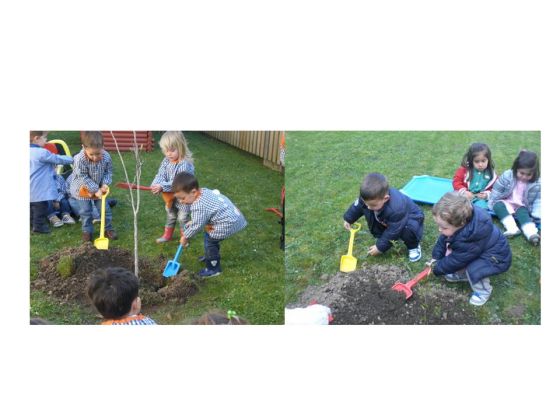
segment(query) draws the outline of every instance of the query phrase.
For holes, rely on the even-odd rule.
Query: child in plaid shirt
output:
[[[218,191],[205,188],[200,188],[197,180],[194,175],[183,172],[176,175],[172,185],[175,198],[181,203],[189,206],[191,220],[185,225],[181,242],[183,246],[187,245],[189,239],[204,228],[205,229],[204,240],[205,255],[199,259],[206,263],[206,267],[197,274],[203,277],[210,277],[219,275],[222,271],[220,264],[220,242],[245,228],[247,223],[243,215],[229,199]]]
[[[74,164],[73,171],[68,180],[70,197],[70,204],[75,214],[79,214],[82,224],[82,241],[91,241],[93,234],[92,200],[97,209],[101,214],[101,197],[107,190],[112,180],[112,161],[110,155],[103,148],[103,137],[100,131],[87,131],[82,137],[83,150],[74,157]],[[110,206],[106,202],[105,217],[105,236],[112,240],[117,239],[117,235],[112,226],[112,216]]]
[[[104,319],[101,325],[157,325],[154,320],[140,313],[141,307],[141,300],[138,295],[139,289],[139,279],[130,271],[120,267],[107,267],[109,268],[99,269],[93,272],[89,279],[87,293],[96,308]]]
[[[152,194],[157,194],[161,193],[166,205],[167,220],[165,226],[163,235],[156,240],[157,243],[163,243],[171,240],[177,219],[182,227],[187,221],[188,213],[188,207],[175,200],[171,188],[175,175],[181,172],[185,172],[194,175],[195,170],[191,152],[188,148],[186,139],[181,131],[167,131],[162,136],[159,143],[161,150],[165,156],[151,185]]]

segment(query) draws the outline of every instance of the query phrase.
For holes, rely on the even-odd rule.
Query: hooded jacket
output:
[[[508,270],[511,264],[512,256],[510,248],[506,238],[493,223],[490,214],[484,209],[473,205],[473,213],[470,220],[450,237],[440,234],[432,253],[432,258],[437,260],[433,268],[433,274],[438,275],[454,273],[462,269],[466,269],[472,282],[476,283],[486,277],[502,273]],[[448,246],[451,251],[449,255],[445,256]]]
[[[389,188],[388,194],[390,198],[376,215],[374,211],[369,209],[363,200],[359,198],[348,208],[343,217],[345,221],[351,224],[356,222],[361,216],[365,217],[370,231],[374,237],[378,238],[376,246],[380,252],[384,252],[391,248],[392,245],[390,241],[399,239],[404,229],[408,227],[416,235],[419,240],[422,239],[424,215],[422,211],[410,198],[394,188]]]

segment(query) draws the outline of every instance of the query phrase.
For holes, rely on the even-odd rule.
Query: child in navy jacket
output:
[[[447,192],[434,207],[432,211],[436,223],[441,234],[438,239],[432,253],[433,274],[438,275],[445,275],[446,280],[450,282],[468,281],[473,291],[470,300],[471,304],[479,306],[484,304],[490,297],[492,290],[489,277],[507,271],[511,265],[512,257],[511,251],[506,238],[492,222],[491,217],[485,209],[472,205],[467,197],[456,192]]]
[[[403,240],[408,250],[410,262],[415,262],[421,259],[421,251],[420,242],[422,238],[424,215],[421,209],[408,197],[388,185],[386,177],[379,173],[370,173],[364,179],[360,188],[360,197],[348,209],[344,215],[344,227],[348,230],[361,216],[365,217],[370,231],[377,240],[375,245],[369,248],[368,255],[380,255],[391,248],[393,240]]]

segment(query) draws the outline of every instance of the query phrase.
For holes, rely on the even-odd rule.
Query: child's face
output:
[[[198,198],[199,194],[199,190],[195,189],[194,189],[189,192],[179,191],[174,193],[174,197],[182,204],[191,204]]]
[[[170,161],[175,162],[179,159],[179,153],[177,149],[172,148],[165,150],[165,155]]]
[[[364,200],[364,202],[369,210],[376,211],[377,211],[381,210],[390,197],[389,195],[385,195],[383,198],[377,199]]]
[[[473,164],[474,168],[478,171],[483,171],[487,168],[488,164],[488,158],[482,153],[478,153],[480,154],[475,155],[473,159]]]
[[[434,220],[438,227],[438,231],[442,234],[448,237],[451,237],[458,230],[463,226],[456,227],[458,226],[456,226],[450,225],[450,224],[443,220],[438,216],[434,216]]]
[[[522,168],[518,168],[517,171],[516,176],[519,181],[524,182],[528,182],[532,179],[533,175],[533,171],[529,169]]]
[[[37,145],[41,147],[44,147],[47,141],[47,137],[48,133],[43,133],[43,135],[41,136],[34,136],[32,142],[32,143]]]
[[[103,148],[84,147],[84,151],[86,156],[90,161],[94,162],[98,162],[102,160],[102,156]]]

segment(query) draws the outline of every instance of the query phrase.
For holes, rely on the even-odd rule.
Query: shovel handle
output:
[[[106,208],[105,210],[106,197],[109,193],[110,191],[109,186],[104,194],[103,193],[101,198],[102,202],[101,207],[101,219],[100,234],[100,238],[105,238],[104,234],[105,230],[105,220]]]
[[[173,260],[175,263],[178,262],[179,257],[183,249],[183,245],[181,244],[179,244],[178,248],[175,255],[174,260]]]
[[[412,279],[405,284],[410,288],[411,288],[424,278],[428,276],[431,271],[431,267],[428,267],[418,274]]]
[[[361,224],[359,223],[355,223],[356,228],[351,228],[350,231],[350,239],[349,244],[348,251],[347,255],[351,256],[352,254],[353,249],[353,245],[355,233],[359,231],[361,227]]]

